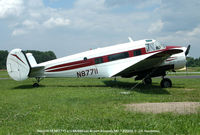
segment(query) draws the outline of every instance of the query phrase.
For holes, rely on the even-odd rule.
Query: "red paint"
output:
[[[105,62],[109,62],[108,59],[108,57],[106,56],[102,56],[104,61]]]
[[[168,59],[170,60],[165,60],[169,62],[170,61],[176,60],[174,59]]]
[[[83,63],[85,64],[78,65],[67,67],[65,67],[53,70],[45,71],[48,72],[57,72],[61,71],[72,70],[73,69],[85,67],[93,65],[92,63]]]
[[[146,53],[146,48],[141,48],[141,50],[142,54],[146,54],[147,52]]]
[[[177,48],[181,48],[181,46],[166,46],[166,49],[172,49]]]
[[[56,72],[69,70],[85,67],[95,65],[95,59],[95,58],[99,58],[100,57],[97,57],[93,58],[92,58],[85,61],[83,60],[67,63],[62,64],[47,68],[47,69],[44,70],[47,72]],[[135,50],[138,50],[140,49],[142,54],[138,56],[140,56],[145,54],[149,54],[152,53],[165,51],[170,50],[176,48],[181,48],[178,46],[167,46],[165,49],[153,51],[154,52],[146,52],[146,48],[142,48],[136,49]],[[108,56],[121,53],[125,53],[123,52],[118,52],[120,53],[108,54],[110,55],[101,56],[103,59],[104,63],[109,62],[108,57]],[[133,56],[133,52],[134,50],[128,50],[130,51],[124,51],[129,53],[129,57],[135,57],[137,56]]]
[[[134,56],[133,51],[129,51],[129,57],[133,57]]]
[[[175,57],[171,57],[169,58],[165,61],[169,61],[167,62],[175,60],[177,58]]]
[[[80,61],[79,61],[68,63],[63,64],[54,66],[52,67],[50,67],[44,70],[46,70],[53,69],[62,67],[71,66],[78,64],[84,63],[84,60]]]
[[[25,64],[16,54],[12,54],[10,55],[14,56],[18,59]]]

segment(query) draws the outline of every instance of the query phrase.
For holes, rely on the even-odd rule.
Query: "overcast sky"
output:
[[[94,48],[102,47],[112,45],[119,43],[128,42],[129,35],[133,40],[148,39],[152,38],[158,40],[167,45],[177,45],[186,46],[189,44],[193,45],[189,56],[200,57],[200,0],[0,0],[0,50],[10,50],[14,48],[20,48],[25,50],[30,49],[46,51],[51,50],[55,52],[58,57],[60,57],[88,50]]]

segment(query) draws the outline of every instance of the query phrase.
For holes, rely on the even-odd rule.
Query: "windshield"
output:
[[[149,52],[150,52],[163,49],[165,48],[160,42],[156,41],[155,42],[147,43],[145,44],[146,48],[146,51]]]

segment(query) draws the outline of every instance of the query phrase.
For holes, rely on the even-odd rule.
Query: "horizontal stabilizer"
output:
[[[45,77],[44,74],[44,66],[34,66],[36,67],[32,67],[30,72],[29,77]]]

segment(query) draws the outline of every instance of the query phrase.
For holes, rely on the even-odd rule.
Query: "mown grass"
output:
[[[165,89],[161,89],[159,85],[161,79],[155,78],[152,86],[145,86],[141,83],[136,89],[130,89],[137,83],[132,79],[126,79],[118,78],[115,83],[112,78],[110,79],[92,79],[60,78],[53,79],[44,79],[41,83],[41,87],[37,88],[32,87],[33,80],[32,79],[22,82],[17,82],[9,79],[7,80],[0,80],[0,134],[6,135],[7,134],[43,134],[36,131],[39,130],[51,129],[74,130],[120,130],[125,129],[141,131],[142,130],[157,130],[161,133],[148,133],[151,134],[200,134],[200,109],[198,114],[183,114],[163,113],[159,114],[130,112],[125,110],[123,104],[131,103],[154,102],[170,102],[193,101],[200,102],[200,79],[172,79],[174,84],[173,88]],[[130,92],[130,94],[126,95],[121,94],[121,92]],[[136,132],[135,134],[148,134],[146,133],[140,133]],[[2,73],[6,73],[1,71],[0,78]],[[53,134],[51,133],[42,133],[45,134]]]
[[[200,72],[200,67],[188,67],[187,71],[188,69],[188,72]]]
[[[6,71],[7,70],[0,70],[0,78],[8,78],[9,77]]]

